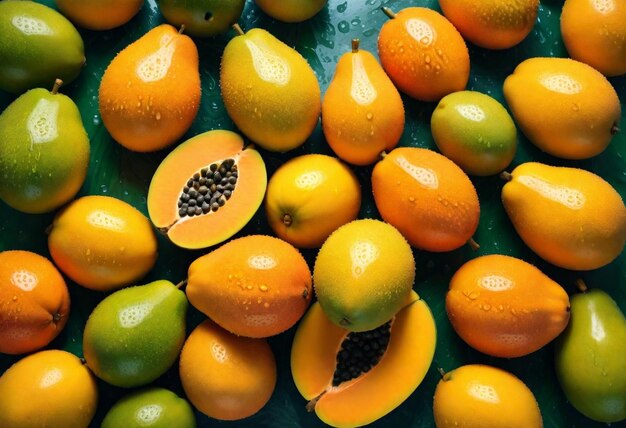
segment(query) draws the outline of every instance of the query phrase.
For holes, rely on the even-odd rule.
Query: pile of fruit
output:
[[[408,1],[244,0],[1,0],[0,9],[0,271],[0,427],[179,427],[216,426],[230,420],[236,426],[316,426],[355,427],[364,425],[534,427],[626,421],[626,205],[622,101],[626,95],[626,3],[615,0],[566,0],[563,5],[543,5],[537,0],[435,0],[418,5]]]

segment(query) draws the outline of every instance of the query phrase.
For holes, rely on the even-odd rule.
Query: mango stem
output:
[[[63,83],[63,82],[61,79],[57,78],[54,83],[53,87],[51,91],[51,94],[55,95],[57,94],[59,89]]]
[[[379,156],[380,156],[381,161],[382,160],[387,156],[387,152],[386,151],[382,151]]]
[[[243,30],[239,24],[238,23],[234,23],[232,26],[232,27],[237,33],[237,35],[243,35],[245,34]]]
[[[473,251],[477,251],[480,247],[480,245],[471,237],[467,242],[467,243]]]
[[[359,39],[352,39],[351,43],[352,53],[358,53],[359,49],[360,41]]]
[[[504,171],[500,173],[499,177],[503,180],[507,181],[511,181],[513,179],[512,175],[508,172],[506,171]]]
[[[614,135],[621,131],[617,124],[614,124],[611,129],[611,135]]]
[[[583,293],[586,293],[588,290],[588,288],[582,278],[578,278],[576,281],[576,285],[579,291]]]
[[[396,18],[396,14],[388,7],[381,7],[382,11],[391,19],[392,19]]]
[[[187,284],[187,279],[183,279],[178,283],[176,284],[176,288],[180,289],[184,288]]]
[[[178,32],[178,34],[183,34],[184,31],[186,27],[185,28],[185,24],[181,24],[181,26]]]
[[[449,373],[445,372],[443,368],[440,367],[437,369],[441,376],[443,381],[449,381],[451,377]]]

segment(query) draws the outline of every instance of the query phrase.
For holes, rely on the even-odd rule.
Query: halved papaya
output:
[[[304,398],[308,400],[307,410],[314,411],[324,423],[337,427],[355,427],[369,424],[389,413],[410,396],[423,380],[432,362],[436,344],[436,326],[428,305],[412,290],[407,305],[397,313],[391,321],[373,330],[362,332],[350,332],[334,324],[325,316],[319,303],[313,304],[299,325],[294,338],[291,353],[291,363],[292,375],[297,388]]]
[[[147,201],[148,213],[153,224],[175,244],[183,248],[192,249],[204,248],[215,245],[226,240],[243,228],[256,212],[263,200],[267,184],[267,175],[264,162],[260,154],[252,148],[245,147],[242,138],[236,133],[225,130],[213,130],[198,135],[182,143],[165,158],[155,172],[149,188]]]

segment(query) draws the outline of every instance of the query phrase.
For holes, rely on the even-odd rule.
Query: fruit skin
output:
[[[399,93],[374,56],[369,52],[358,49],[358,38],[352,41],[352,51],[342,55],[338,62],[334,76],[325,94],[322,105],[322,123],[324,134],[329,145],[340,158],[355,165],[367,165],[376,161],[382,152],[391,150],[398,144],[404,128],[405,118],[403,103]]]
[[[0,378],[0,426],[8,428],[53,427],[84,428],[88,427],[96,411],[98,396],[97,384],[92,374],[79,358],[68,352],[61,350],[45,350],[27,356],[13,364]]]
[[[255,0],[256,5],[266,13],[277,20],[289,23],[295,23],[304,21],[311,18],[323,9],[327,2],[327,0],[282,0],[281,2],[277,2],[274,0]]]
[[[415,277],[415,263],[410,246],[396,228],[382,221],[371,219],[359,219],[342,226],[332,233],[320,248],[315,261],[313,276],[313,281],[317,299],[328,318],[336,325],[351,331],[364,331],[371,330],[385,323],[404,306],[412,288]]]
[[[120,26],[126,23],[138,13],[143,4],[143,0],[55,0],[56,5],[64,15],[79,26],[85,28],[92,30],[109,30]]]
[[[308,154],[293,158],[279,167],[269,180],[265,201],[266,217],[272,229],[278,237],[299,248],[319,248],[330,234],[339,227],[357,218],[361,203],[361,189],[357,178],[351,169],[334,157],[317,154]]]
[[[85,62],[84,45],[81,36],[71,22],[54,9],[32,1],[5,0],[0,3],[0,33],[2,37],[0,44],[0,89],[17,94],[36,87],[52,87],[56,79],[62,79],[67,85],[78,76]]]
[[[123,426],[127,428],[141,428],[147,425],[156,428],[168,428],[174,426],[181,428],[196,428],[196,422],[193,409],[185,399],[179,397],[174,393],[164,388],[152,387],[130,393],[115,403],[111,409],[107,412],[102,422],[101,428],[115,428]]]
[[[626,25],[626,3],[617,1],[605,2],[596,2],[589,0],[566,0],[563,6],[560,23],[561,34],[566,48],[571,58],[588,64],[607,76],[618,76],[626,73]]]
[[[161,163],[154,174],[148,191],[147,206],[150,218],[154,225],[179,247],[190,249],[204,248],[218,244],[230,238],[247,224],[256,212],[263,201],[267,184],[267,176],[265,164],[259,152],[250,146],[244,147],[244,142],[238,134],[225,130],[213,130],[195,136],[177,146]],[[193,174],[219,160],[229,159],[235,159],[239,169],[237,185],[228,202],[215,213],[196,217],[191,221],[180,221],[179,210],[177,203],[184,187]]]
[[[467,40],[481,47],[489,49],[507,49],[516,45],[526,38],[531,31],[537,18],[539,4],[539,0],[485,0],[478,2],[470,0],[439,0],[439,4],[444,14]]]
[[[226,110],[239,129],[253,141],[266,150],[284,152],[300,146],[311,134],[318,123],[321,107],[321,96],[319,84],[311,67],[299,53],[263,29],[256,28],[233,38],[227,45],[221,59],[220,82],[221,92]]]
[[[442,98],[431,116],[431,131],[435,142],[441,153],[462,168],[468,175],[487,176],[499,173],[509,165],[515,156],[517,145],[517,130],[512,118],[502,104],[490,96],[474,91],[458,91]]]
[[[53,260],[60,270],[74,281],[87,288],[102,291],[109,291],[128,285],[144,276],[155,264],[157,257],[157,242],[155,234],[147,218],[130,204],[115,198],[99,195],[83,196],[73,201],[57,214],[53,222],[48,238],[48,247]]]
[[[277,238],[261,235],[250,235],[230,241],[208,254],[197,259],[190,265],[186,290],[190,303],[222,327],[236,335],[257,338],[272,336],[281,333],[294,325],[303,315],[310,303],[312,295],[311,273],[305,259],[293,246]]]
[[[185,26],[184,32],[191,35],[199,37],[204,37],[213,36],[228,31],[232,24],[236,23],[241,15],[245,4],[245,0],[157,0],[160,11],[168,22],[176,27]]]
[[[3,309],[0,313],[0,353],[15,354],[29,353],[48,345],[63,329],[69,317],[70,303],[70,296],[64,279],[52,263],[44,257],[30,251],[15,250],[0,252],[0,305]]]
[[[557,339],[555,349],[555,361],[557,378],[569,402],[580,412],[591,419],[608,423],[626,420],[626,360],[623,356],[626,352],[626,319],[615,301],[604,291],[596,289],[572,296],[571,301],[572,311],[570,324],[563,334]]]
[[[527,138],[541,150],[554,156],[567,159],[586,159],[597,155],[605,150],[615,133],[621,114],[620,102],[617,93],[608,80],[599,72],[586,64],[567,58],[530,58],[519,64],[511,75],[504,80],[504,95],[516,122]]]
[[[447,94],[465,89],[469,78],[470,61],[467,47],[461,35],[447,19],[436,11],[422,7],[409,7],[400,11],[382,26],[378,40],[378,53],[382,66],[398,89],[413,98],[423,101],[437,101]]]
[[[242,337],[233,335],[208,319],[192,331],[185,343],[180,356],[179,372],[183,388],[188,398],[195,408],[210,417],[221,420],[239,420],[257,413],[269,400],[275,388],[277,375],[275,358],[266,340]]]
[[[191,126],[199,110],[201,91],[198,52],[193,40],[168,24],[162,24],[152,29],[117,54],[105,71],[99,87],[99,108],[104,125],[114,139],[129,150],[140,152],[149,152],[162,149],[176,142]]]
[[[565,167],[556,167],[534,162],[528,162],[520,165],[512,171],[510,181],[502,188],[502,199],[505,210],[519,236],[533,251],[545,260],[562,268],[576,270],[592,270],[606,265],[615,259],[622,251],[626,242],[626,209],[620,195],[610,184],[594,173],[581,169]]]
[[[541,414],[536,400],[531,390],[519,379],[510,373],[498,368],[484,365],[473,364],[460,367],[445,374],[436,387],[434,398],[434,414],[436,426],[440,428],[457,427],[455,426],[494,428],[502,427],[523,428],[542,427],[543,423]]]
[[[478,227],[480,212],[478,196],[470,179],[456,164],[444,156],[429,149],[400,147],[395,149],[374,167],[372,174],[372,189],[376,205],[383,219],[397,228],[413,247],[434,252],[442,252],[454,250],[468,242]]]
[[[305,399],[312,400],[324,393],[315,404],[315,410],[318,416],[324,423],[334,426],[362,426],[381,418],[401,404],[420,385],[432,362],[436,344],[436,326],[431,312],[427,304],[412,290],[407,304],[396,314],[391,329],[390,341],[386,352],[376,366],[360,377],[331,388],[332,376],[336,366],[336,356],[342,341],[349,332],[331,322],[326,316],[318,303],[314,303],[299,325],[295,335],[291,351],[291,369],[295,385]]]
[[[13,208],[26,213],[42,213],[51,211],[71,200],[80,189],[87,175],[90,153],[90,144],[77,105],[67,96],[41,88],[36,88],[23,94],[10,104],[0,116],[0,198]]]
[[[544,274],[534,266],[520,259],[502,255],[485,255],[464,263],[452,277],[446,299],[446,310],[450,321],[455,330],[463,340],[475,349],[488,355],[505,358],[520,357],[531,353],[541,348],[558,336],[567,326],[570,315],[569,297],[563,288]]]
[[[160,376],[172,366],[179,354],[185,339],[185,317],[188,304],[184,293],[167,280],[158,280],[145,285],[131,287],[116,291],[101,301],[91,313],[86,324],[83,337],[83,351],[87,366],[101,379],[115,386],[130,388],[148,384]]]

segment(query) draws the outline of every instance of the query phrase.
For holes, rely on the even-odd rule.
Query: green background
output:
[[[568,271],[549,265],[529,250],[516,234],[504,212],[500,199],[503,182],[497,177],[473,178],[481,203],[481,219],[475,238],[482,246],[476,253],[466,247],[442,255],[416,250],[417,276],[414,287],[429,305],[437,319],[438,339],[434,361],[423,383],[401,406],[372,426],[433,427],[432,398],[439,376],[437,368],[450,370],[467,363],[486,363],[508,370],[524,381],[537,397],[546,427],[587,427],[602,426],[582,417],[566,402],[555,377],[552,345],[523,358],[513,359],[493,358],[474,351],[462,342],[452,329],[445,312],[444,299],[450,277],[465,261],[480,255],[496,253],[516,256],[536,265],[570,292],[575,292],[575,278],[583,278],[588,286],[605,289],[626,312],[626,254],[604,268],[582,273]],[[80,30],[86,45],[87,64],[77,80],[60,90],[77,103],[91,141],[91,158],[88,176],[79,195],[96,194],[114,196],[130,203],[146,214],[146,194],[152,174],[171,148],[153,154],[138,154],[126,150],[112,140],[99,117],[97,95],[100,79],[106,67],[117,52],[163,21],[154,0],[147,0],[139,14],[122,28],[103,32]],[[379,29],[387,19],[379,7],[388,6],[397,11],[408,6],[424,6],[439,10],[437,0],[333,0],[314,18],[300,24],[282,24],[271,19],[248,0],[240,21],[243,28],[263,27],[304,55],[315,71],[324,92],[332,78],[339,55],[349,50],[351,38],[361,38],[361,48],[375,53]],[[560,38],[559,17],[563,1],[543,0],[533,32],[520,45],[504,51],[490,51],[468,44],[471,58],[471,73],[468,88],[486,93],[503,102],[502,83],[520,61],[533,56],[568,56]],[[248,427],[253,426],[292,427],[314,427],[323,425],[315,415],[305,411],[305,402],[294,387],[289,368],[290,345],[294,334],[292,330],[268,339],[275,353],[279,370],[276,389],[269,403],[255,416],[239,422],[218,422],[197,412],[198,426]],[[200,113],[184,139],[211,129],[236,129],[224,110],[219,88],[219,60],[225,46],[232,33],[211,39],[195,39],[200,53],[200,69],[203,89]],[[542,153],[519,134],[519,148],[511,167],[530,160],[556,165],[578,166],[593,171],[613,185],[624,198],[626,194],[625,134],[617,134],[607,150],[595,158],[583,161],[563,161]],[[31,250],[48,257],[45,229],[51,224],[54,214],[28,215],[13,210],[0,202],[0,250],[17,249]],[[89,313],[106,294],[83,289],[68,280],[72,300],[71,317],[65,329],[48,348],[62,348],[82,356],[82,331]],[[188,266],[194,259],[210,250],[190,251],[178,249],[160,236],[158,265],[140,283],[162,278],[177,282],[185,278]],[[400,145],[434,148],[428,122],[436,103],[423,103],[404,97],[407,123]],[[319,127],[300,149],[283,154],[261,151],[270,174],[290,157],[312,152],[332,154]],[[370,167],[353,168],[361,182],[364,197],[360,217],[379,217],[371,195]],[[128,391],[99,382],[100,402],[93,425],[97,426],[111,405]],[[251,221],[237,236],[271,232],[260,209]],[[183,395],[175,366],[155,382]],[[626,77],[609,79],[620,95],[623,112],[626,98]],[[202,320],[203,316],[191,307],[188,316],[188,332]],[[20,357],[0,356],[0,373]],[[4,109],[16,96],[0,92],[0,109]],[[303,251],[311,267],[316,251]],[[41,2],[54,7],[53,0]],[[621,126],[626,126],[623,113]]]

